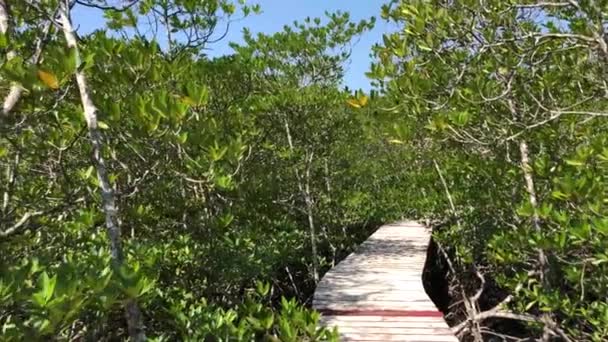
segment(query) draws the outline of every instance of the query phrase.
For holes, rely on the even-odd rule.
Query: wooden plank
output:
[[[406,327],[384,326],[379,327],[369,326],[347,326],[343,325],[338,327],[339,332],[347,334],[350,333],[384,334],[400,335],[407,331],[407,335],[450,335],[451,333],[450,329],[444,326],[442,327],[418,327],[414,326]]]
[[[357,288],[352,289],[351,292],[345,291],[332,291],[328,289],[319,292],[314,295],[314,299],[321,299],[329,297],[343,297],[355,299],[362,299],[375,300],[380,297],[401,298],[413,298],[412,296],[418,298],[422,298],[426,301],[429,301],[427,294],[421,291],[415,291],[414,289],[406,290],[395,289],[394,287],[369,287],[364,289]]]
[[[355,302],[359,303],[363,301],[371,301],[394,302],[414,302],[427,303],[429,298],[419,293],[415,293],[410,295],[395,294],[391,294],[379,293],[381,294],[367,295],[334,295],[330,294],[324,295],[315,295],[315,299],[317,303],[328,302]]]
[[[369,342],[373,341],[384,342],[396,342],[394,341],[403,342],[458,342],[455,336],[437,335],[409,335],[403,334],[399,335],[379,334],[372,334],[354,333],[352,334],[345,334],[341,336],[341,341],[346,342],[355,342],[353,341],[362,342],[364,341]]]
[[[392,309],[388,310],[374,309],[344,309],[340,310],[324,309],[319,309],[322,314],[333,317],[344,317],[363,316],[367,317],[372,316],[376,316],[385,318],[392,317],[415,318],[415,317],[434,318],[443,317],[442,313],[435,309],[425,310],[418,310]]]
[[[337,326],[340,332],[346,332],[352,329],[362,328],[377,329],[399,329],[400,332],[406,331],[410,332],[413,329],[420,329],[420,322],[351,322],[339,320],[329,320],[321,322],[326,326],[331,327]],[[442,333],[450,335],[451,331],[448,328],[446,331],[445,322],[436,322],[432,323],[426,323],[423,325],[429,329],[435,328],[442,329]]]
[[[319,283],[313,299],[313,307],[322,313],[321,323],[330,327],[337,326],[343,341],[406,341],[429,342],[457,342],[456,337],[451,332],[440,313],[428,297],[422,283],[422,274],[427,254],[427,247],[430,240],[431,231],[418,223],[406,221],[383,226],[344,260],[329,271]]]
[[[406,278],[405,276],[397,277],[385,277],[379,280],[379,277],[361,275],[358,277],[346,275],[341,276],[339,275],[329,277],[326,281],[327,286],[331,289],[338,290],[339,284],[346,285],[350,284],[354,286],[362,283],[368,285],[386,283],[390,283],[393,287],[397,287],[413,289],[420,288],[421,292],[423,289],[422,280],[415,278]],[[332,287],[332,283],[337,285]]]
[[[350,316],[330,316],[321,320],[322,323],[328,326],[367,327],[412,328],[426,327],[435,328],[445,328],[445,323],[443,320],[429,321],[415,321],[411,320],[391,321],[349,321],[342,318]]]
[[[432,322],[437,321],[444,322],[442,315],[336,315],[324,314],[321,319],[338,319],[352,321],[409,321]]]
[[[396,310],[418,311],[416,310],[428,311],[437,310],[432,303],[427,305],[419,303],[410,302],[392,303],[382,302],[384,303],[373,305],[374,309],[380,311]],[[320,302],[318,305],[318,310],[370,310],[369,307],[371,306],[369,302],[331,302],[333,303]]]

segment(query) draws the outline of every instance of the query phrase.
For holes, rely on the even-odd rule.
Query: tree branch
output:
[[[45,213],[44,211],[34,211],[32,212],[28,212],[22,216],[20,220],[12,226],[3,231],[0,231],[0,238],[5,238],[19,231],[20,228],[26,224],[29,220],[33,218],[41,215]]]

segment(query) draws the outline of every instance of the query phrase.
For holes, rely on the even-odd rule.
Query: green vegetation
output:
[[[441,1],[407,1],[384,8],[384,16],[404,29],[386,36],[384,45],[375,50],[379,60],[370,73],[395,105],[390,110],[404,136],[397,137],[420,155],[418,174],[441,173],[446,180],[443,189],[440,179],[418,183],[422,213],[443,220],[451,216],[451,226],[440,233],[444,245],[450,245],[464,270],[496,281],[508,295],[494,313],[509,311],[522,314],[516,318],[538,328],[538,336],[580,341],[587,340],[599,341],[608,339],[608,255],[608,184],[607,85],[608,37],[605,32],[608,15],[608,3],[604,1],[566,1],[565,2],[497,1],[464,1],[447,4]],[[466,328],[479,335],[477,304],[473,299],[464,298],[468,317],[475,322]],[[475,289],[465,296],[474,297]],[[533,329],[526,334],[536,335]]]
[[[371,94],[341,88],[351,43],[373,26],[375,20],[352,22],[347,13],[333,13],[322,19],[307,19],[272,35],[244,33],[244,43],[233,45],[233,55],[211,59],[204,54],[231,18],[258,14],[259,6],[224,0],[77,0],[105,15],[107,28],[76,38],[69,1],[0,0],[0,94],[3,102],[0,129],[0,340],[305,341],[337,340],[337,333],[318,326],[319,314],[307,308],[318,277],[366,237],[380,223],[404,217],[434,221],[442,258],[449,258],[452,306],[450,320],[461,337],[480,341],[496,334],[564,341],[603,341],[608,339],[608,75],[608,1],[394,1],[383,7],[382,16],[396,26],[373,51],[375,58],[368,76],[376,81]]]

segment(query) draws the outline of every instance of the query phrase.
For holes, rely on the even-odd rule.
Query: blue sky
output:
[[[263,14],[253,15],[242,20],[232,23],[230,30],[225,39],[210,46],[209,55],[216,56],[231,53],[228,43],[232,41],[241,42],[242,28],[247,27],[253,32],[259,32],[270,33],[282,30],[284,25],[290,25],[295,20],[302,20],[307,17],[323,17],[325,11],[333,11],[340,10],[350,12],[353,22],[373,16],[377,18],[376,27],[359,39],[353,47],[351,60],[347,67],[345,85],[355,89],[361,88],[365,90],[370,89],[369,81],[363,74],[368,71],[371,60],[370,53],[373,44],[381,41],[383,33],[395,30],[390,25],[379,18],[380,8],[385,0],[356,0],[352,1],[342,0],[257,0],[262,7]],[[99,11],[86,9],[76,9],[74,13],[73,18],[83,33],[103,26],[103,20]]]

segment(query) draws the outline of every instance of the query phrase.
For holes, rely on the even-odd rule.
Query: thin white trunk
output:
[[[313,277],[315,284],[319,282],[318,261],[318,256],[316,236],[316,229],[314,221],[313,210],[314,203],[313,202],[310,190],[310,168],[312,163],[314,152],[310,152],[307,156],[306,166],[305,183],[304,197],[306,205],[306,209],[308,218],[309,229],[310,235],[311,245],[313,260]]]
[[[331,203],[332,193],[332,191],[330,177],[330,172],[327,158],[325,158],[324,161],[325,183],[328,199]]]
[[[519,144],[520,153],[521,157],[521,166],[526,184],[526,190],[528,194],[530,203],[533,209],[533,215],[532,217],[534,226],[537,231],[541,231],[540,224],[540,219],[538,213],[538,206],[537,199],[534,182],[531,170],[528,146],[526,142],[522,140]]]
[[[442,184],[444,188],[452,213],[455,217],[457,217],[455,204],[454,203],[446,181],[442,173],[436,160],[433,160],[434,166],[440,178]],[[457,221],[459,226],[461,226],[460,225],[459,221]]]
[[[0,0],[0,32],[5,35],[7,34],[10,25],[9,23],[10,19],[9,10],[5,0]]]
[[[6,189],[3,195],[2,214],[5,215],[7,214],[11,195],[14,185],[15,181],[15,177],[20,161],[20,154],[21,153],[17,152],[14,159],[14,163],[7,165],[6,174]]]
[[[447,262],[450,270],[454,276],[460,289],[461,294],[467,315],[469,319],[477,316],[479,311],[477,302],[483,290],[483,285],[485,281],[481,276],[482,284],[478,293],[471,297],[466,295],[463,284],[458,280],[457,273],[447,253],[440,243],[436,241],[437,246]],[[456,220],[457,226],[461,229],[460,219],[458,218],[456,208],[450,190],[437,161],[433,160],[434,167],[439,176],[448,200],[452,214]],[[483,341],[479,322],[473,321],[470,331],[476,342]]]
[[[531,165],[530,160],[528,146],[526,142],[523,139],[519,144],[521,162],[521,166],[526,184],[526,189],[533,212],[532,219],[535,230],[539,232],[541,231],[540,219],[538,212],[538,205]],[[543,250],[539,248],[538,252],[539,262],[539,266],[541,273],[541,279],[544,284],[547,270],[547,261],[546,256]]]
[[[116,267],[122,265],[124,261],[124,257],[121,244],[121,231],[118,223],[117,212],[114,193],[109,179],[106,164],[102,155],[103,149],[103,145],[102,136],[98,126],[97,114],[98,110],[93,101],[84,71],[76,70],[75,74],[85,118],[87,125],[90,139],[93,149],[93,159],[96,169],[102,197],[103,209],[105,216],[106,228],[110,242],[110,248],[113,261]],[[143,319],[142,314],[136,302],[132,299],[127,301],[125,311],[131,341],[139,342],[146,340],[143,323]],[[59,12],[59,16],[66,41],[68,47],[75,50],[77,56],[79,55],[76,34],[73,29],[69,14],[69,9],[65,3],[61,4]]]
[[[521,140],[519,144],[521,165],[526,185],[526,190],[528,194],[529,200],[533,210],[533,214],[532,219],[534,227],[537,232],[541,232],[540,218],[538,212],[538,205],[531,165],[528,146],[525,140]],[[540,281],[544,289],[547,291],[550,285],[548,279],[548,263],[546,255],[542,248],[537,248],[540,277]],[[550,341],[551,330],[549,329],[547,324],[544,324],[542,341]],[[549,313],[543,313],[542,318],[544,322],[552,321]]]
[[[22,88],[17,84],[13,84],[10,89],[3,102],[2,115],[3,117],[7,117],[16,104],[21,96]],[[0,0],[0,31],[6,38],[8,40],[10,36],[11,26],[10,10],[6,1],[7,0]],[[12,59],[17,55],[13,50],[9,50],[6,55],[7,62]]]
[[[310,180],[310,165],[312,162],[313,154],[307,154],[306,167],[306,182],[305,184],[296,166],[295,173],[299,191],[305,202],[309,228],[309,233],[311,244],[313,275],[313,277],[315,284],[319,281],[317,242],[313,211],[313,203],[310,191],[309,178]],[[292,152],[295,150],[288,121],[286,116],[284,116],[284,125],[289,147]]]
[[[23,93],[23,89],[19,83],[13,83],[10,88],[8,93],[5,97],[2,106],[2,110],[0,114],[0,120],[6,117],[8,117],[21,98]],[[0,31],[6,38],[9,42],[11,34],[11,24],[10,9],[6,0],[0,0]],[[28,63],[35,65],[39,63],[42,52],[44,41],[49,32],[51,24],[49,21],[43,29],[42,35],[37,41],[34,53]],[[17,56],[15,51],[9,50],[6,55],[7,61],[12,59]]]

